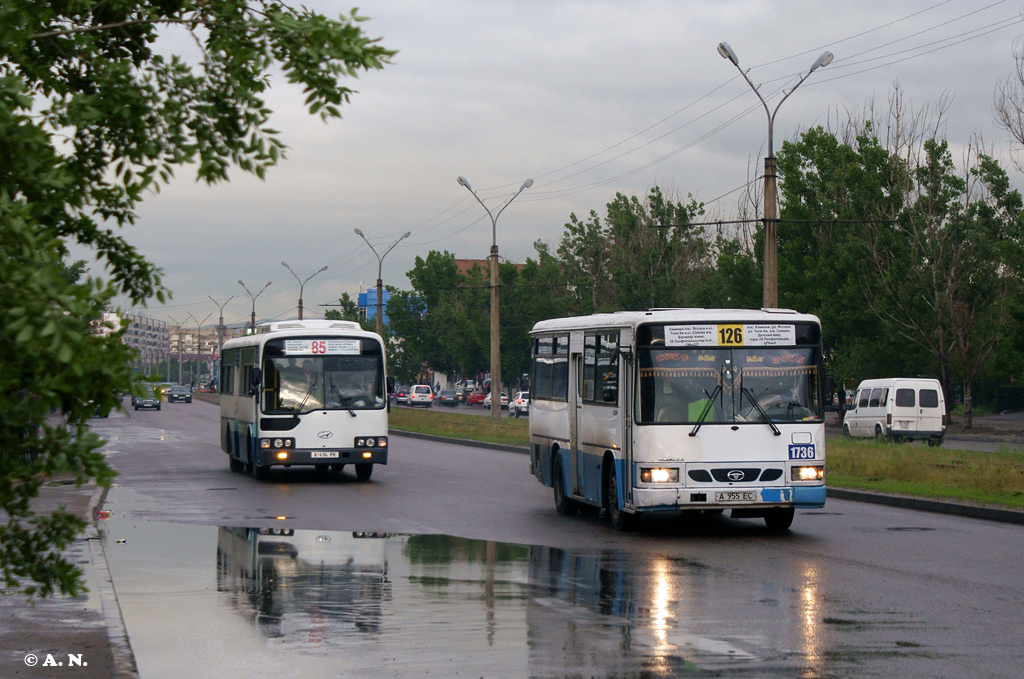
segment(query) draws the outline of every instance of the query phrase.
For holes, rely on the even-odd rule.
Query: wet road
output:
[[[122,473],[105,506],[112,514],[102,525],[107,556],[142,677],[286,676],[657,677],[681,676],[822,677],[1005,677],[1016,676],[1024,658],[1019,642],[1019,613],[1024,605],[1024,528],[832,500],[820,511],[799,512],[789,535],[772,535],[760,521],[717,517],[691,525],[661,520],[637,534],[614,534],[601,519],[557,517],[549,491],[531,477],[526,456],[392,437],[391,465],[376,470],[371,483],[360,483],[348,472],[326,476],[299,469],[272,473],[267,483],[232,473],[217,446],[217,407],[197,401],[93,422],[108,439],[109,461]]]

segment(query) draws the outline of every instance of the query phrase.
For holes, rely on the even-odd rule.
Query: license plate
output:
[[[757,502],[757,491],[728,491],[726,492],[715,492],[715,502]]]
[[[336,451],[311,451],[311,458],[337,458],[340,454]]]

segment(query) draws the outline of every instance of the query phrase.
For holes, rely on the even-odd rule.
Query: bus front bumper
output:
[[[757,486],[740,487],[732,486],[727,487],[637,488],[633,490],[633,509],[640,511],[674,511],[692,509],[714,509],[787,507],[804,508],[819,508],[824,506],[826,497],[826,486],[822,485],[761,487]]]
[[[361,449],[335,449],[329,450],[317,449],[313,450],[307,449],[274,450],[262,449],[256,452],[258,466],[281,465],[285,466],[302,465],[386,464],[388,460],[388,448]]]

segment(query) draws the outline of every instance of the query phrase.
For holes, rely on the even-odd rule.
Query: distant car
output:
[[[510,415],[517,417],[528,415],[529,411],[530,393],[522,391],[516,393],[513,397],[509,405]]]
[[[509,407],[509,400],[507,395],[503,393],[500,393],[501,408],[506,409]],[[492,401],[490,393],[487,393],[482,403],[482,404],[485,409],[490,409]]]
[[[192,393],[190,387],[183,385],[174,385],[167,391],[166,396],[168,402],[179,402],[192,403]]]
[[[484,399],[490,394],[482,389],[475,389],[466,397],[465,401],[468,406],[472,406],[476,404],[483,403]]]
[[[409,405],[409,387],[404,385],[395,386],[395,390],[393,393],[393,402],[396,404],[402,404]]]
[[[422,405],[429,408],[433,402],[433,391],[429,385],[413,385],[408,392],[408,401],[410,406]]]
[[[436,401],[442,405],[450,407],[455,407],[460,403],[460,399],[458,390],[452,389],[444,389],[439,392]]]

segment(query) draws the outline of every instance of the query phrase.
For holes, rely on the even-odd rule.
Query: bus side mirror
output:
[[[262,375],[261,370],[257,367],[253,367],[250,372],[250,381],[248,387],[248,394],[251,396],[259,394]]]

